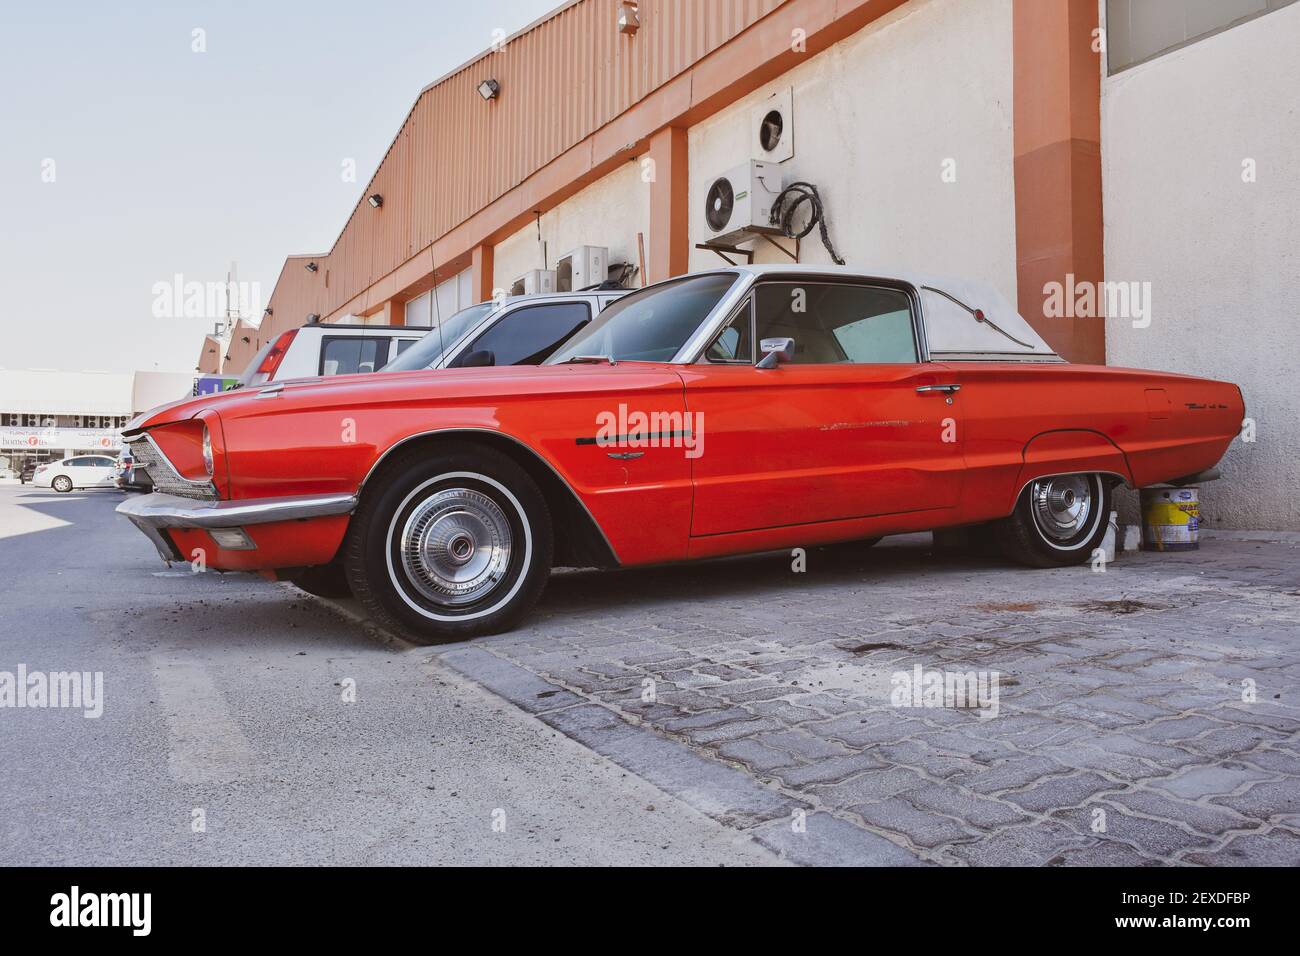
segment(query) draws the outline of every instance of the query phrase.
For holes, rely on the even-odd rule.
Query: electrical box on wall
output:
[[[581,246],[556,260],[556,291],[561,292],[577,291],[601,283],[608,278],[608,247],[592,246]]]
[[[794,153],[793,89],[788,87],[769,97],[754,107],[751,113],[752,141],[751,155],[766,162],[783,162],[792,158]]]
[[[777,165],[756,160],[751,161],[712,180],[704,197],[706,237],[709,242],[725,245],[746,241],[760,234],[774,234],[780,231],[770,221],[773,203],[782,190],[782,173]]]
[[[509,292],[509,296],[516,296],[543,293],[552,293],[556,291],[556,271],[535,269],[527,272],[513,280]]]

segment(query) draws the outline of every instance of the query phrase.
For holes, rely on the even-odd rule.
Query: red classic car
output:
[[[209,569],[264,572],[322,594],[352,592],[378,621],[427,643],[510,628],[538,601],[552,566],[615,567],[792,548],[953,526],[979,526],[1018,562],[1044,568],[1086,562],[1105,534],[1113,486],[1191,480],[1217,463],[1238,431],[1244,412],[1242,393],[1232,384],[1173,374],[1068,364],[988,285],[907,275],[878,276],[829,267],[763,265],[692,274],[648,287],[612,305],[539,367],[479,367],[286,382],[189,400],[146,413],[129,425],[124,437],[157,491],[119,506],[171,562],[202,556]]]

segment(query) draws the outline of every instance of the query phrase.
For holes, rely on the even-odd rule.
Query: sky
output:
[[[264,306],[287,254],[328,250],[422,87],[489,47],[496,29],[512,33],[554,9],[562,0],[304,2],[300,0],[115,2],[111,1],[0,3],[0,181],[5,185],[0,217],[0,369],[193,371],[212,318],[176,315],[171,296],[159,294],[177,283],[224,283],[233,261],[240,283],[256,283]],[[343,162],[355,160],[356,182],[343,181]]]

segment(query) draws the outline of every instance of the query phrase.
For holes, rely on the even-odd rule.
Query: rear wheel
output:
[[[1056,567],[1080,564],[1088,560],[1105,535],[1112,498],[1110,480],[1096,472],[1045,477],[1031,482],[1023,491],[1012,515],[994,525],[994,537],[1004,554],[1020,563],[1035,567]]]
[[[52,487],[56,492],[63,493],[67,493],[73,491],[73,482],[68,476],[60,475],[54,478],[52,482]]]
[[[543,591],[551,567],[553,538],[550,514],[543,496],[527,473],[507,456],[483,446],[460,444],[409,451],[386,467],[355,512],[344,548],[344,569],[353,593],[378,621],[424,644],[453,641],[510,629],[533,607]]]

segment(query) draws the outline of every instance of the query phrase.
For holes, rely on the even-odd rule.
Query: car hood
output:
[[[681,379],[669,364],[632,362],[615,365],[581,364],[429,370],[388,373],[375,373],[280,381],[182,400],[152,409],[131,420],[122,433],[129,438],[140,431],[192,418],[203,410],[214,410],[223,418],[381,404],[423,403],[462,400],[489,402],[502,397],[614,391],[630,388],[682,388]]]

